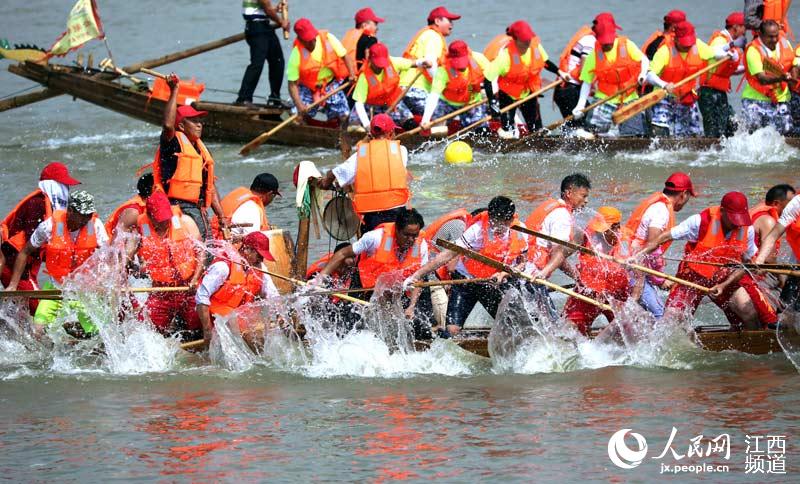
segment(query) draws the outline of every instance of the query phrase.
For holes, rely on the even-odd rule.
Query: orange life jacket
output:
[[[347,31],[340,41],[347,51],[346,57],[351,59],[354,65],[360,68],[356,61],[357,48],[357,44],[364,32],[364,28],[354,28]]]
[[[356,212],[360,214],[391,209],[407,204],[411,196],[407,182],[407,172],[402,159],[399,141],[381,139],[361,142],[357,145],[357,165],[356,174],[353,185],[353,204]]]
[[[382,228],[383,232],[380,244],[375,254],[369,256],[363,255],[359,258],[358,266],[361,283],[365,289],[374,288],[379,275],[390,272],[401,271],[404,278],[414,273],[421,266],[421,244],[424,239],[424,234],[420,234],[414,242],[413,246],[407,251],[405,257],[402,261],[397,258],[396,228],[394,223],[384,223],[375,228]]]
[[[426,26],[418,31],[407,45],[402,55],[402,57],[413,60],[417,60],[413,52],[418,40],[422,34],[429,30],[435,32],[440,37],[442,48],[437,60],[437,65],[443,65],[446,58],[447,50],[447,45],[445,37],[437,30],[431,26]],[[427,68],[422,71],[422,76],[430,82],[432,78]]]
[[[713,70],[700,77],[700,85],[724,92],[731,92],[731,76],[734,75],[744,58],[743,50],[735,47],[734,49],[738,55],[738,61],[730,60]],[[724,38],[727,44],[734,41],[728,31],[718,31],[713,33],[708,42],[709,45],[719,37]]]
[[[45,220],[51,217],[53,212],[52,208],[52,204],[48,196],[42,190],[37,188],[22,199],[9,213],[0,224],[0,232],[2,235],[2,241],[7,242],[15,248],[20,253],[28,241],[28,237],[23,230],[14,233],[10,233],[10,227],[16,218],[21,207],[34,198],[40,196],[44,198],[45,206],[45,211],[42,215],[41,220]]]
[[[264,207],[263,201],[249,189],[245,187],[237,187],[223,198],[220,202],[223,214],[226,218],[231,219],[236,211],[240,207],[245,203],[251,201],[257,204],[259,208],[260,218],[260,223],[259,227],[248,227],[252,231],[264,231],[270,228]],[[218,217],[215,215],[211,221],[212,229],[218,238],[220,226]]]
[[[377,74],[372,70],[371,64],[365,63],[363,75],[365,76],[368,87],[368,92],[365,104],[380,106],[388,106],[401,96],[403,91],[399,86],[400,79],[399,74],[391,63],[383,70],[383,80],[379,79]]]
[[[685,58],[679,53],[674,44],[669,48],[670,54],[670,58],[668,63],[664,68],[660,76],[663,81],[670,83],[677,83],[705,67],[706,63],[700,56],[697,44],[694,44],[686,54]],[[690,82],[674,89],[673,94],[680,104],[691,105],[697,100],[697,95],[695,91],[696,82]]]
[[[701,212],[701,223],[698,241],[686,243],[684,260],[688,268],[708,279],[713,279],[715,274],[720,268],[711,265],[691,263],[691,261],[719,263],[740,263],[748,248],[748,226],[734,228],[726,239],[723,232],[720,206],[713,206]]]
[[[613,63],[609,61],[608,57],[598,42],[595,43],[595,47],[592,54],[596,59],[594,74],[597,85],[597,90],[609,97],[617,93],[621,89],[630,87],[636,84],[638,75],[641,69],[641,63],[633,60],[628,52],[627,45],[628,39],[623,36],[618,36],[616,42],[616,59]]]
[[[146,201],[137,194],[116,208],[108,218],[105,224],[106,231],[113,241],[115,237],[116,228],[123,212],[129,208],[134,208],[141,214],[145,212],[146,208]]]
[[[675,214],[672,202],[668,197],[661,192],[655,192],[640,203],[632,213],[630,218],[625,225],[625,229],[624,234],[631,239],[633,248],[637,249],[646,245],[647,240],[635,235],[641,223],[644,215],[651,206],[657,203],[662,202],[666,205],[669,212],[669,220],[668,225],[663,229],[666,231],[671,230],[675,224]],[[666,252],[672,242],[670,241],[663,244],[661,247],[662,252]]]
[[[510,70],[503,76],[499,77],[498,82],[499,89],[514,98],[518,98],[527,91],[533,92],[539,90],[542,84],[541,76],[541,72],[545,65],[545,62],[540,52],[539,47],[540,42],[538,37],[534,37],[531,41],[528,49],[531,51],[529,65],[525,65],[522,61],[515,42],[509,42],[506,47],[510,58]]]
[[[626,269],[617,263],[581,252],[579,258],[578,271],[581,285],[599,294],[618,291],[627,287],[629,279]],[[610,255],[617,258],[623,259],[630,255],[630,245],[626,240],[622,239],[612,248]],[[602,234],[598,234],[592,231],[588,231],[583,245],[598,252],[603,252],[604,243],[594,243],[595,236],[602,238]]]
[[[75,241],[73,241],[67,226],[67,210],[57,210],[52,213],[52,233],[50,242],[44,247],[45,253],[46,270],[57,283],[62,283],[64,279],[87,260],[99,246],[95,231],[95,224],[98,216],[94,213],[91,218],[80,230]]]
[[[755,38],[748,46],[744,52],[748,52],[750,48],[755,48],[759,53],[763,63],[779,64],[784,72],[788,72],[791,68],[794,62],[795,54],[785,36],[781,36],[776,46],[779,58],[776,60],[769,56],[766,46],[762,43],[760,38]],[[769,97],[773,103],[777,103],[777,93],[787,88],[787,82],[766,85],[759,82],[757,77],[751,74],[748,66],[745,72],[745,77],[749,85],[755,90],[765,96]]]
[[[580,82],[580,76],[583,64],[583,58],[579,56],[575,56],[579,61],[576,66],[572,69],[569,68],[570,64],[570,59],[573,55],[572,53],[575,49],[576,46],[582,38],[588,35],[594,35],[594,31],[589,27],[584,25],[574,34],[561,53],[559,60],[559,69],[564,72],[568,72],[572,79],[576,82]],[[597,45],[595,45],[595,50],[597,49]]]
[[[179,142],[180,152],[176,153],[177,161],[176,169],[169,181],[169,189],[165,194],[170,198],[196,203],[199,201],[203,182],[203,170],[207,171],[204,208],[208,208],[213,198],[214,174],[214,161],[204,144],[200,139],[195,140],[200,153],[183,133],[177,130],[175,135]],[[154,188],[165,192],[162,184],[160,150],[158,148],[152,165],[155,183]]]
[[[525,223],[527,228],[534,231],[540,232],[545,219],[550,213],[559,208],[565,208],[572,214],[572,210],[564,201],[557,199],[549,199],[541,204],[530,214]],[[536,265],[538,269],[544,268],[549,260],[553,244],[546,248],[538,246],[536,236],[530,236],[528,242],[528,260]]]
[[[321,61],[313,59],[312,52],[306,49],[298,39],[296,39],[293,46],[297,48],[300,55],[299,76],[298,82],[312,91],[318,91],[325,86],[318,79],[321,68],[329,68],[333,73],[334,80],[340,80],[349,76],[344,60],[336,54],[329,39],[327,30],[319,30],[317,41],[322,43],[321,48],[323,53]]]
[[[507,265],[512,264],[523,252],[527,248],[526,236],[520,232],[508,229],[505,237],[499,237],[490,229],[488,211],[484,211],[473,219],[473,224],[481,223],[484,245],[478,253]],[[464,257],[463,262],[466,269],[474,278],[488,278],[499,271],[495,268],[472,259]],[[517,225],[519,221],[515,214],[512,224]]]
[[[496,36],[488,43],[483,52],[485,57],[492,62],[496,58],[500,51],[510,43],[513,39],[509,36],[503,33]]]
[[[671,33],[665,33],[659,30],[654,31],[642,45],[642,52],[645,53],[649,48],[652,43],[659,37],[663,36],[663,40],[659,46],[659,48],[664,45],[668,45],[670,49],[674,44],[674,35]]]
[[[444,66],[448,75],[448,82],[442,94],[444,98],[451,102],[461,104],[465,104],[469,102],[473,94],[480,93],[485,76],[482,69],[470,52],[469,55],[469,63],[464,76],[464,71],[460,71],[452,67],[450,60],[446,60]]]
[[[749,212],[754,225],[757,219],[763,216],[768,216],[777,222],[779,218],[777,207],[773,206],[769,206],[763,201],[748,211]],[[760,247],[761,243],[760,235],[756,229],[755,234],[755,242],[756,246]],[[774,255],[777,255],[780,249],[781,244],[781,240],[777,239],[775,245]]]
[[[227,279],[220,288],[220,289],[211,296],[209,310],[212,315],[224,316],[229,314],[239,307],[253,302],[256,298],[261,293],[263,280],[261,274],[254,270],[244,271],[241,264],[233,263],[226,261],[230,271]]]
[[[321,272],[327,265],[330,260],[333,256],[333,252],[329,252],[318,260],[308,266],[306,274],[306,279],[309,280],[313,278],[317,274]]]
[[[786,229],[786,239],[788,244],[792,250],[796,260],[800,261],[800,218],[798,218],[790,225]]]
[[[791,4],[791,0],[763,0],[763,9],[762,20],[775,20],[791,37],[792,33],[791,28],[788,22],[788,18],[787,14]]]
[[[167,235],[163,238],[157,234],[149,216],[146,212],[140,215],[137,221],[141,238],[138,254],[144,265],[145,270],[155,285],[162,286],[179,286],[189,282],[194,273],[197,266],[196,252],[192,238],[183,226],[181,221],[182,211],[178,206],[172,206],[172,214]]]

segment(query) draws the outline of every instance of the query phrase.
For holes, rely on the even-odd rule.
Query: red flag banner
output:
[[[94,39],[102,39],[105,37],[95,1],[96,0],[78,0],[71,10],[67,22],[67,29],[55,42],[48,52],[48,57],[57,56],[64,56],[69,52],[79,48],[88,41]]]

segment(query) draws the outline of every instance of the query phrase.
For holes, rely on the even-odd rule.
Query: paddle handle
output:
[[[282,15],[283,20],[288,21],[289,19],[289,15],[288,0],[282,0],[280,7],[281,17]],[[289,40],[290,34],[288,29],[283,29],[283,37],[285,40]]]
[[[274,134],[298,118],[298,114],[294,114],[267,132],[261,134],[242,147],[240,151],[240,155],[246,155],[261,145]],[[307,110],[313,109],[324,102],[331,97],[346,88],[350,85],[350,81],[347,81],[323,96],[318,100],[308,106]]]
[[[417,68],[418,72],[409,84],[405,87],[401,93],[386,110],[386,114],[389,114],[393,112],[406,95],[410,89],[423,74],[423,68]]]
[[[182,343],[180,346],[182,350],[189,350],[204,346],[205,340],[201,339],[200,340],[196,340],[189,342]]]
[[[585,114],[592,110],[605,104],[631,90],[634,86],[622,88],[610,96],[603,99],[598,100],[582,109],[580,113]],[[547,126],[546,130],[551,131],[574,119],[574,115],[572,113],[566,117]]]
[[[0,298],[5,297],[27,297],[41,299],[56,297],[60,298],[63,292],[61,289],[48,289],[46,290],[26,290],[0,291]],[[167,292],[185,292],[192,288],[188,286],[170,286],[168,287],[129,287],[123,288],[123,292],[138,293]]]
[[[158,72],[151,69],[142,67],[141,69],[140,67],[140,72],[141,72],[148,75],[166,80],[167,76],[164,74]]]
[[[559,292],[587,303],[591,304],[604,310],[605,311],[613,311],[613,308],[609,305],[588,297],[544,279],[536,278],[524,272],[514,271],[513,274],[526,279],[533,283],[545,286],[554,291]]]
[[[469,104],[430,122],[429,124],[432,125],[438,124],[442,122],[447,121],[484,104],[489,100],[483,99],[473,104]],[[422,126],[419,126],[411,130],[399,134],[396,138],[400,138],[410,136],[423,130]]]

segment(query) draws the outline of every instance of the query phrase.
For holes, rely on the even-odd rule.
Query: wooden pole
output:
[[[418,72],[409,84],[405,88],[401,93],[399,97],[390,105],[386,111],[386,115],[392,113],[397,107],[402,100],[406,95],[411,87],[415,84],[419,77],[423,74],[423,69],[418,67]]]
[[[27,297],[41,299],[53,296],[61,297],[64,292],[60,289],[48,289],[46,290],[26,290],[0,291],[0,298],[7,297]],[[177,286],[175,287],[130,287],[122,288],[123,292],[136,293],[169,292],[185,292],[191,289],[189,286]]]
[[[0,112],[20,107],[55,97],[59,96],[63,92],[47,88],[43,88],[27,94],[17,96],[0,101]]]
[[[245,33],[239,33],[234,35],[200,45],[156,58],[147,60],[126,66],[121,69],[133,75],[144,68],[151,69],[182,60],[244,40]]]
[[[473,104],[469,104],[450,113],[430,122],[431,125],[439,124],[444,121],[447,121],[486,103],[488,99],[484,99]],[[423,128],[419,126],[411,130],[398,134],[395,139],[398,139],[413,135],[423,130]]]

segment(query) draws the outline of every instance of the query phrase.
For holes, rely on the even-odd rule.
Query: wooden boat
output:
[[[62,65],[43,65],[26,62],[9,66],[9,72],[101,107],[157,126],[161,125],[165,102],[151,97],[147,89],[129,85],[113,73]],[[537,151],[596,152],[644,151],[656,148],[670,150],[681,149],[704,150],[719,144],[717,138],[601,138],[589,140],[556,136],[529,137],[521,142],[488,138],[475,138],[473,143],[476,147],[489,152]],[[245,143],[276,126],[287,113],[281,110],[259,105],[248,107],[226,103],[201,101],[194,103],[195,108],[209,112],[204,122],[203,138],[212,141]],[[341,129],[320,125],[295,125],[279,131],[267,141],[271,144],[336,149],[340,145],[342,134]],[[411,149],[436,140],[415,135],[403,138],[403,144]],[[800,148],[800,138],[786,138],[788,145]],[[357,140],[353,137],[346,141],[353,145]]]

